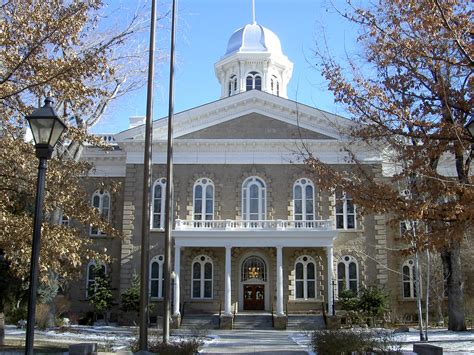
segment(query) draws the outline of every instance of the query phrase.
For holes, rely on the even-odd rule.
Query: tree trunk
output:
[[[0,314],[0,346],[6,345],[5,344],[5,315],[3,311],[1,311]]]
[[[441,252],[441,256],[443,264],[443,272],[447,281],[448,301],[448,330],[455,331],[465,331],[466,327],[464,314],[463,293],[464,284],[462,277],[462,271],[460,255],[461,245],[460,247],[460,242],[453,241],[449,249]]]

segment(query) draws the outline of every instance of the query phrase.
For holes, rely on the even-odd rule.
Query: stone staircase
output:
[[[217,329],[219,328],[219,314],[185,314],[181,322],[181,328],[186,329],[196,330]]]
[[[260,312],[262,313],[240,313],[236,314],[234,320],[233,325],[233,329],[247,330],[250,329],[273,329],[272,324],[272,316],[270,313],[266,313]]]
[[[325,329],[326,327],[324,320],[322,315],[314,314],[315,315],[301,314],[290,314],[288,317],[288,321],[287,330],[308,330]]]

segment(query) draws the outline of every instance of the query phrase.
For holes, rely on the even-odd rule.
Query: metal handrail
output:
[[[274,328],[274,306],[272,302],[271,316],[272,314],[272,328]]]

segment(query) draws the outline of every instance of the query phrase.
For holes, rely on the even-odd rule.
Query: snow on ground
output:
[[[452,354],[459,355],[470,355],[474,354],[474,331],[472,330],[461,332],[455,332],[444,329],[428,329],[428,343],[438,346],[443,347],[443,354],[448,355]],[[419,342],[420,336],[418,330],[410,328],[409,333],[397,333],[394,338],[402,343],[402,350],[408,351],[413,349],[413,343]]]
[[[474,331],[470,330],[465,332],[454,332],[443,329],[428,329],[428,343],[443,348],[443,354],[448,355],[474,355]],[[408,333],[394,333],[394,340],[401,343],[401,349],[404,355],[409,355],[413,354],[413,344],[419,342],[420,337],[418,329],[410,328]],[[310,334],[306,333],[298,333],[292,336],[292,340],[298,344],[304,346],[310,355],[315,355],[316,353],[312,351]]]
[[[137,327],[93,326],[70,326],[63,331],[56,329],[42,331],[40,330],[35,330],[35,340],[54,340],[58,344],[67,344],[77,342],[95,342],[113,351],[117,351],[127,349],[132,341],[137,338],[138,331]],[[428,333],[429,343],[443,348],[444,355],[470,355],[474,354],[474,331],[458,332],[447,331],[446,329],[430,329]],[[394,340],[399,341],[402,345],[402,349],[405,355],[412,354],[413,347],[413,343],[419,342],[419,331],[411,327],[407,333],[394,333]],[[306,349],[309,355],[315,355],[311,347],[310,334],[307,332],[294,332],[291,336],[292,340]],[[25,330],[19,329],[9,324],[6,328],[6,335],[7,339],[25,340]],[[209,330],[204,339],[205,344],[214,342],[219,338],[218,334],[213,334],[212,330]],[[186,336],[187,332],[180,331],[178,337],[171,337],[171,340],[180,338]]]

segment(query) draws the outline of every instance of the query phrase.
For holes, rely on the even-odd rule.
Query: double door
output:
[[[244,285],[244,310],[264,310],[264,292],[265,288],[264,285]]]

